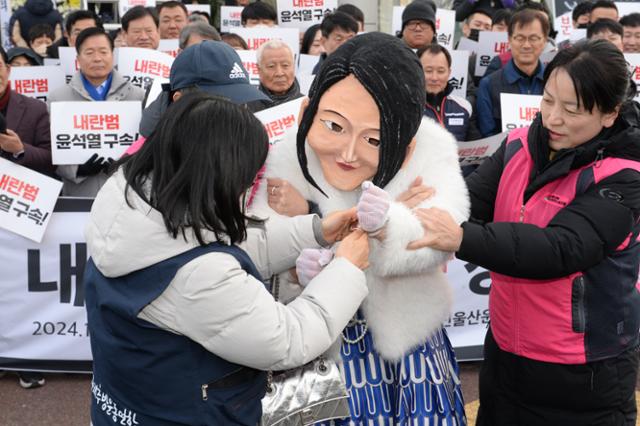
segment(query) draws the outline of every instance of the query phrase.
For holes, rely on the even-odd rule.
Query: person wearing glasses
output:
[[[525,9],[514,14],[508,28],[509,41],[512,57],[503,68],[483,78],[480,82],[478,90],[476,110],[478,115],[478,128],[483,137],[487,137],[501,132],[501,114],[500,93],[511,93],[529,95],[541,95],[543,91],[543,80],[544,66],[539,59],[544,50],[549,32],[549,21],[546,15],[542,12],[530,9]]]
[[[413,49],[418,49],[423,48],[435,41],[436,26],[435,25],[435,5],[429,1],[423,0],[416,0],[407,6],[404,10],[402,16],[402,29],[399,36],[405,42],[407,46]]]

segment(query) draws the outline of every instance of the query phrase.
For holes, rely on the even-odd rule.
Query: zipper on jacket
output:
[[[604,148],[598,148],[596,158],[594,162],[594,167],[596,168],[600,167],[601,164],[603,159],[604,159]]]
[[[524,222],[524,218],[526,206],[523,204],[520,209],[520,221],[521,223]]]
[[[207,392],[208,388],[208,384],[203,384],[202,386],[201,384],[202,399],[203,401],[207,401],[208,399],[208,394]]]

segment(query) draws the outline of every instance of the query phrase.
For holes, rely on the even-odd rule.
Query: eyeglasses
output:
[[[425,21],[410,21],[404,26],[408,29],[413,31],[419,28],[422,29],[426,29],[430,27],[429,23]]]
[[[528,37],[526,37],[522,35],[518,35],[513,37],[512,36],[512,40],[516,42],[518,44],[523,44],[527,41],[532,45],[538,44],[539,43],[544,40],[544,38],[537,35],[533,35]]]

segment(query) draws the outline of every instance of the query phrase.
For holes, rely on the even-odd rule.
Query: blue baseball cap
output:
[[[241,104],[257,100],[268,100],[270,99],[250,83],[247,72],[243,66],[240,58],[234,49],[223,41],[203,41],[184,50],[177,56],[172,65],[170,73],[170,86],[172,91],[194,86],[206,92],[224,97],[237,104]]]

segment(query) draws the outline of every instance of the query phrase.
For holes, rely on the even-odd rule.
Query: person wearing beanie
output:
[[[373,32],[352,38],[327,57],[312,86],[300,117],[298,129],[273,146],[266,164],[266,184],[261,184],[252,205],[253,213],[272,221],[304,213],[283,213],[286,203],[280,204],[282,193],[295,191],[304,208],[315,205],[320,213],[356,207],[359,228],[368,233],[371,249],[366,277],[369,294],[335,346],[335,358],[340,359],[349,397],[350,419],[326,419],[315,425],[466,425],[466,421],[455,356],[442,324],[449,317],[451,297],[449,286],[442,268],[450,253],[433,251],[418,253],[406,249],[414,234],[424,235],[412,210],[418,205],[442,208],[463,220],[468,216],[468,200],[458,161],[457,146],[453,136],[433,120],[423,117],[426,95],[424,74],[417,55],[395,36]],[[333,252],[312,249],[302,255],[297,264],[297,280],[287,273],[279,275],[280,291],[298,292],[323,269]],[[436,190],[434,198],[412,197],[413,201],[399,201],[407,189],[421,186],[415,179]]]
[[[426,47],[434,41],[436,30],[435,19],[436,7],[432,2],[425,0],[415,0],[405,8],[402,15],[402,29],[400,35],[407,46],[413,49],[418,49]]]

